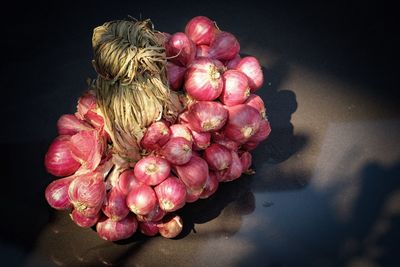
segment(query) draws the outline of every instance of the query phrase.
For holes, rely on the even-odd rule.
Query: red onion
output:
[[[258,130],[260,125],[261,119],[259,112],[255,109],[245,104],[242,104],[231,107],[227,107],[229,114],[229,118],[224,129],[224,133],[226,137],[236,142],[242,144],[248,141]]]
[[[241,57],[238,53],[234,58],[225,62],[225,66],[229,69],[236,69],[237,66],[241,59]]]
[[[155,156],[148,156],[143,158],[137,162],[134,168],[134,173],[137,180],[143,183],[151,186],[156,185],[166,179],[169,175],[171,170],[169,162],[165,159]]]
[[[247,98],[248,98],[250,94],[250,90],[248,86],[248,81],[246,75],[239,71],[235,70],[229,70],[223,73],[224,81],[224,87],[222,93],[219,98],[221,102],[228,106],[232,106],[244,103]]]
[[[129,238],[136,232],[138,226],[138,222],[133,214],[131,214],[119,221],[114,221],[110,219],[105,217],[101,218],[99,222],[97,223],[96,230],[99,236],[104,239],[110,241],[116,241]]]
[[[186,188],[186,193],[187,191],[186,198],[186,202],[188,203],[192,203],[198,200],[203,191],[203,188],[195,190],[189,189],[191,188]]]
[[[103,180],[103,174],[96,172],[92,172],[77,176],[70,184],[68,192],[71,202],[76,210],[80,212],[83,216],[90,217],[94,217],[101,209],[105,199],[106,195],[106,191],[105,184]]]
[[[77,107],[77,111],[75,114],[77,118],[81,120],[85,120],[85,116],[88,111],[96,109],[97,105],[96,102],[96,98],[95,94],[93,90],[88,90],[90,91],[87,91],[79,98]]]
[[[248,56],[250,57],[245,57],[241,59],[236,68],[238,70],[244,73],[247,77],[249,81],[249,86],[252,92],[256,91],[258,89],[263,85],[264,79],[262,70],[259,61],[254,57],[252,57]]]
[[[182,137],[189,141],[189,142],[193,142],[193,138],[191,133],[187,126],[186,126],[182,124],[174,124],[173,126],[172,124],[170,128],[171,132],[171,137]]]
[[[208,176],[207,181],[202,193],[201,192],[200,198],[203,199],[207,198],[214,194],[217,190],[219,185],[219,182],[215,173],[211,171]]]
[[[196,51],[196,47],[194,43],[190,40],[186,34],[181,32],[177,32],[171,36],[166,44],[166,54],[170,61],[178,65],[182,66],[186,66],[190,64],[194,60]]]
[[[217,69],[220,73],[224,73],[227,70],[225,66],[220,60],[216,59],[212,59],[212,60],[214,64],[217,68]]]
[[[71,219],[79,226],[84,228],[88,228],[94,226],[98,221],[100,217],[100,212],[93,217],[87,217],[81,214],[81,213],[74,209],[70,215]]]
[[[153,210],[149,213],[145,215],[137,215],[138,222],[139,221],[143,222],[154,221],[159,221],[167,214],[157,203]]]
[[[84,117],[87,122],[88,122],[97,129],[99,129],[103,128],[104,124],[104,118],[99,114],[95,111],[93,110],[89,110],[85,115]]]
[[[89,130],[94,129],[87,123],[79,119],[74,115],[70,114],[65,114],[61,116],[57,122],[57,126],[59,135],[73,135],[83,130]]]
[[[183,181],[186,186],[192,190],[199,190],[203,188],[206,182],[208,175],[208,166],[205,160],[197,156],[192,156],[189,162],[183,165],[175,166],[175,170],[179,178]]]
[[[181,232],[183,228],[183,222],[180,216],[174,214],[170,214],[163,218],[162,223],[158,225],[160,235],[166,238],[173,238],[179,235]]]
[[[222,128],[225,124],[228,118],[228,111],[224,108],[222,104],[212,101],[201,101],[192,105],[189,109],[188,115],[189,119],[188,123],[189,123],[191,129],[200,132],[206,132],[217,131]]]
[[[158,222],[154,222],[148,221],[150,222],[139,222],[139,228],[141,233],[147,236],[154,236],[158,234],[159,233]]]
[[[236,142],[231,140],[224,136],[224,134],[220,132],[213,132],[212,135],[212,140],[216,143],[224,146],[230,150],[237,151],[239,147],[239,144]]]
[[[191,133],[193,137],[193,148],[196,150],[203,150],[207,148],[210,144],[211,138],[211,134],[208,132],[198,132],[194,130],[190,129]]]
[[[161,147],[167,143],[170,137],[171,133],[170,129],[168,127],[164,121],[159,121],[151,124],[147,129],[143,137],[140,142],[141,147],[147,151],[156,151],[161,149]]]
[[[187,93],[194,99],[200,101],[214,100],[221,94],[223,87],[223,80],[217,66],[215,65],[213,60],[208,58],[200,58],[195,60],[188,68],[185,77],[184,87]]]
[[[245,105],[246,104],[256,109],[260,112],[262,118],[265,119],[266,117],[266,110],[264,102],[261,98],[261,97],[255,94],[251,94],[247,100],[245,101]]]
[[[116,186],[118,190],[122,192],[123,194],[127,195],[131,189],[138,186],[142,184],[142,183],[137,180],[134,174],[133,168],[132,170],[127,170],[123,172],[119,175],[118,182]]]
[[[72,136],[70,140],[70,146],[73,157],[78,161],[86,168],[89,170],[94,170],[99,164],[101,160],[103,153],[105,149],[105,140],[101,137],[99,135],[98,131],[94,130],[89,131],[82,131]]]
[[[213,170],[220,171],[227,169],[231,164],[232,162],[232,158],[231,153],[228,148],[222,145],[213,143],[204,152],[204,158],[208,164],[209,168]]]
[[[209,57],[209,46],[207,45],[198,45],[196,48],[196,58],[207,57]]]
[[[74,173],[80,168],[81,164],[74,159],[71,152],[70,145],[70,136],[63,135],[56,138],[51,144],[45,156],[45,165],[47,172],[55,176],[59,177],[66,176],[70,175]]]
[[[164,157],[171,163],[175,165],[179,165],[187,163],[190,159],[192,155],[192,143],[182,137],[173,137],[175,138],[171,138],[163,148],[161,152]]]
[[[271,131],[270,125],[268,121],[269,120],[261,120],[259,130],[247,141],[252,142],[259,143],[265,140],[269,135]]]
[[[240,45],[238,41],[234,35],[228,32],[227,32],[222,31],[217,34],[212,42],[211,41],[209,52],[211,58],[213,58],[221,60],[230,60],[232,59],[239,53],[240,49]]]
[[[165,211],[170,212],[175,211],[179,209],[185,205],[186,197],[186,188],[184,183],[179,179],[173,176],[170,176],[165,180],[154,188],[158,199],[160,208]]]
[[[251,151],[255,149],[259,144],[258,142],[253,142],[249,141],[247,142],[241,146],[241,148],[247,151]]]
[[[166,65],[167,75],[169,84],[171,89],[176,90],[178,90],[183,87],[182,86],[184,78],[185,73],[187,68],[179,66],[171,62],[167,62]]]
[[[146,185],[143,184],[132,189],[128,194],[126,199],[126,203],[130,210],[136,214],[143,215],[145,215],[151,212],[155,207],[157,203],[157,199],[156,195],[154,191],[150,186]]]
[[[232,163],[229,168],[223,171],[218,172],[217,174],[217,178],[218,178],[220,182],[226,182],[231,181],[237,179],[241,176],[242,172],[242,166],[241,161],[236,151],[231,151],[232,159]]]
[[[250,169],[252,162],[252,154],[246,151],[245,152],[244,151],[240,157],[240,159],[242,166],[242,173],[246,173]]]
[[[185,28],[185,32],[190,39],[197,45],[209,45],[215,37],[215,35],[218,30],[215,25],[215,22],[204,16],[197,16],[193,18],[192,18],[187,24]]]
[[[68,177],[55,180],[49,184],[46,188],[45,193],[45,197],[49,205],[55,209],[60,210],[65,210],[73,207],[72,206],[68,194],[68,190],[69,186],[71,183],[75,178],[75,176],[70,176]]]
[[[124,218],[128,215],[130,211],[126,204],[126,195],[120,191],[115,187],[113,187],[107,194],[107,195],[106,199],[102,208],[103,213],[108,217],[115,221],[118,221]]]

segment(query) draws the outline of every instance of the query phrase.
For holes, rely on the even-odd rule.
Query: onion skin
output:
[[[156,221],[160,221],[167,213],[163,209],[162,210],[158,204],[157,204],[151,212],[145,215],[137,215],[137,218],[139,222],[148,222],[152,221],[152,222]]]
[[[189,161],[192,156],[192,143],[190,142],[186,139],[182,137],[172,137],[163,148],[161,152],[161,153],[171,164],[178,165],[186,164]]]
[[[255,149],[259,144],[258,142],[253,142],[249,141],[247,142],[241,146],[241,150],[242,149],[246,151],[251,151]]]
[[[236,69],[237,66],[241,59],[241,57],[238,53],[234,58],[225,62],[225,66],[226,66],[228,70],[231,69]]]
[[[124,194],[115,187],[113,187],[107,194],[107,195],[106,199],[102,208],[103,213],[108,217],[115,221],[118,221],[124,218],[128,215],[130,211],[126,204],[126,195]]]
[[[225,124],[228,118],[228,111],[224,108],[222,104],[212,101],[200,101],[190,106],[188,114],[188,123],[193,130],[200,132],[208,132],[217,131],[221,129]]]
[[[203,189],[195,190],[191,190],[190,188],[186,188],[186,193],[187,191],[186,198],[186,202],[188,203],[192,203],[198,200],[203,191]]]
[[[167,124],[163,121],[159,121],[151,124],[147,129],[143,137],[140,142],[141,147],[147,151],[156,151],[160,150],[162,146],[166,144],[170,138],[171,134],[171,132]]]
[[[242,173],[247,173],[250,169],[252,162],[252,154],[246,151],[240,155],[240,159],[242,166]]]
[[[208,175],[208,167],[207,162],[203,159],[197,156],[192,156],[189,162],[183,165],[174,166],[176,174],[183,182],[186,186],[192,190],[201,190],[204,188]]]
[[[224,81],[224,87],[222,93],[219,98],[221,102],[228,106],[232,106],[244,103],[250,94],[250,89],[248,85],[248,80],[245,74],[239,71],[235,70],[229,70],[223,73]]]
[[[218,30],[215,26],[215,22],[204,16],[197,16],[193,18],[187,23],[187,24],[185,28],[185,32],[188,37],[197,45],[209,45],[215,37],[215,35]]]
[[[247,100],[244,103],[256,109],[260,112],[261,117],[264,119],[266,119],[266,110],[264,102],[261,98],[261,97],[255,94],[251,94]]]
[[[150,222],[139,222],[139,228],[141,233],[147,236],[154,236],[158,234],[159,233],[158,222],[154,222],[148,221]]]
[[[133,168],[129,170],[126,170],[119,175],[118,181],[116,186],[119,191],[126,195],[128,194],[130,190],[142,184],[142,183],[137,180],[134,174]]]
[[[218,68],[213,60],[205,57],[194,60],[188,68],[185,75],[184,88],[187,93],[194,99],[198,101],[210,101],[218,98],[222,91],[223,87],[223,79],[221,74]]]
[[[217,175],[219,182],[225,182],[232,181],[237,179],[241,176],[242,172],[242,166],[241,161],[236,151],[231,151],[232,159],[232,163],[229,168],[223,171],[218,172]]]
[[[240,45],[238,41],[234,35],[228,32],[227,32],[222,31],[217,34],[212,42],[211,41],[209,52],[211,58],[213,58],[224,61],[233,59],[239,52],[240,50]]]
[[[86,217],[81,214],[81,213],[74,209],[70,215],[71,218],[74,223],[79,226],[83,228],[88,228],[94,226],[98,221],[100,217],[100,213],[93,217]]]
[[[180,234],[183,228],[183,222],[180,216],[173,214],[168,214],[170,215],[166,216],[158,226],[160,235],[166,238],[174,238]]]
[[[138,223],[134,215],[132,213],[123,219],[117,222],[105,217],[101,218],[97,224],[96,229],[97,233],[102,239],[110,241],[116,241],[126,239],[132,236],[136,231],[138,227]]]
[[[222,145],[213,143],[215,144],[210,145],[204,152],[204,158],[208,164],[208,165],[211,170],[220,171],[227,169],[231,164],[232,162],[232,158],[231,153],[228,148]]]
[[[160,208],[167,212],[172,212],[177,210],[181,208],[185,205],[186,201],[186,188],[184,183],[179,179],[173,176],[170,176],[165,180],[154,188],[158,199]]]
[[[210,171],[209,176],[207,179],[206,185],[205,186],[200,196],[201,199],[205,199],[209,197],[214,194],[217,190],[219,186],[219,182],[217,176],[214,172]]]
[[[71,152],[70,145],[70,136],[62,135],[54,139],[49,148],[45,156],[45,162],[44,160],[46,170],[51,174],[58,177],[68,176],[73,174],[80,168],[81,164],[74,159]]]
[[[196,48],[196,59],[198,58],[205,57],[209,57],[209,46],[207,45],[198,45]]]
[[[87,91],[79,98],[77,106],[77,111],[75,114],[77,118],[81,120],[85,120],[85,115],[86,115],[88,111],[93,110],[97,108],[96,98],[95,94],[93,90],[88,90],[90,91]]]
[[[138,161],[135,165],[134,170],[134,174],[137,180],[144,184],[152,186],[160,183],[164,180],[169,176],[171,170],[169,162],[165,159],[155,156],[147,156]]]
[[[75,176],[70,176],[68,177],[55,180],[49,184],[46,188],[45,193],[45,197],[49,205],[53,208],[59,210],[65,210],[73,207],[70,201],[68,194],[68,189],[71,183],[75,178]]]
[[[211,138],[211,133],[207,132],[198,132],[194,130],[190,129],[193,139],[193,146],[194,150],[203,150],[210,146]]]
[[[183,83],[185,74],[186,72],[186,68],[181,66],[179,66],[171,62],[167,62],[166,65],[167,75],[169,84],[171,89],[176,91],[182,88]]]
[[[250,142],[259,143],[267,139],[269,135],[271,132],[271,128],[269,123],[268,120],[261,120],[259,130],[247,141]]]
[[[229,118],[224,129],[224,133],[226,137],[240,144],[247,142],[259,129],[261,120],[261,116],[257,110],[245,104],[242,104],[231,107],[227,107],[229,114]]]
[[[71,183],[69,187],[68,194],[72,204],[76,210],[80,212],[83,216],[90,217],[94,217],[101,209],[105,199],[106,195],[106,190],[105,185],[102,174],[97,172],[93,172],[77,176]]]
[[[170,126],[171,133],[171,137],[182,137],[189,141],[189,142],[193,142],[193,138],[191,132],[188,127],[182,124],[175,124]]]
[[[166,44],[166,54],[170,61],[176,64],[184,67],[190,64],[194,60],[196,52],[196,46],[189,38],[186,34],[181,32],[177,32],[172,35],[171,36]]]
[[[220,132],[213,132],[212,135],[212,140],[216,143],[224,146],[230,150],[236,151],[238,150],[240,145],[236,142],[231,140],[224,136],[224,134]]]
[[[74,115],[70,114],[64,114],[58,119],[57,124],[58,134],[61,135],[73,135],[83,130],[92,130],[93,128],[87,123],[86,122],[79,119]]]
[[[154,191],[150,186],[144,184],[132,189],[128,194],[126,199],[126,203],[130,210],[134,213],[140,215],[145,215],[151,212],[155,207],[157,203],[157,199],[156,195]]]
[[[242,72],[247,76],[251,92],[254,92],[262,87],[264,80],[263,72],[261,66],[259,62],[255,57],[249,57],[251,56],[242,58],[236,67],[236,69]]]

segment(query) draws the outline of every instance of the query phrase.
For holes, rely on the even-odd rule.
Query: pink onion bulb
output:
[[[215,35],[218,30],[215,25],[215,22],[204,16],[197,16],[193,18],[187,23],[187,24],[185,28],[185,32],[188,37],[197,45],[209,45],[215,37]]]
[[[189,142],[193,142],[193,138],[191,132],[188,127],[182,124],[175,124],[170,126],[171,133],[171,137],[182,137],[189,141]]]
[[[176,173],[186,186],[192,190],[199,190],[204,188],[208,175],[208,166],[206,161],[199,157],[194,155],[189,162],[183,165],[174,166]]]
[[[139,228],[141,233],[147,236],[154,236],[158,234],[159,233],[158,222],[154,222],[148,221],[149,222],[145,221],[147,222],[139,222]]]
[[[68,177],[55,180],[49,184],[46,188],[45,193],[45,197],[49,205],[53,208],[59,210],[65,210],[73,207],[72,206],[68,194],[68,189],[71,183],[75,178],[75,176],[70,176]]]
[[[176,211],[185,205],[186,199],[186,188],[184,183],[179,179],[173,176],[170,176],[165,180],[154,188],[158,199],[160,208],[165,211],[168,212]]]
[[[214,143],[220,144],[224,146],[230,150],[236,151],[238,150],[240,145],[236,142],[231,140],[224,135],[223,133],[219,132],[213,132],[212,135],[212,139]]]
[[[241,154],[240,159],[242,166],[242,173],[246,173],[250,169],[252,162],[252,154],[246,151]]]
[[[110,241],[116,241],[126,239],[132,236],[136,231],[138,227],[138,223],[134,215],[132,214],[119,221],[114,221],[109,218],[105,217],[101,218],[97,224],[96,229],[99,236],[103,239]]]
[[[143,137],[140,142],[141,147],[147,151],[156,151],[160,150],[162,146],[166,144],[170,138],[171,132],[167,124],[163,121],[158,121],[153,123],[147,128],[147,129]]]
[[[220,182],[225,182],[232,181],[239,178],[241,176],[243,168],[242,167],[241,161],[236,151],[231,151],[232,159],[232,163],[229,168],[223,171],[218,172],[217,176]]]
[[[261,66],[258,60],[254,57],[243,57],[236,67],[236,69],[244,73],[247,77],[249,82],[249,86],[252,92],[253,92],[261,88],[263,84],[264,80],[264,78]]]
[[[115,221],[118,221],[124,218],[128,215],[130,211],[126,204],[126,195],[120,191],[115,187],[113,187],[107,194],[102,210],[105,215]]]
[[[198,132],[192,129],[190,129],[193,139],[193,146],[194,150],[203,150],[207,148],[210,144],[211,140],[211,133],[207,132]]]
[[[196,59],[198,58],[205,57],[209,57],[209,46],[207,45],[198,45],[196,48]]]
[[[186,196],[186,202],[188,203],[192,203],[198,200],[203,191],[203,188],[195,190],[189,189],[191,188],[186,188],[187,193]]]
[[[252,142],[259,143],[267,139],[269,135],[271,132],[271,128],[269,123],[268,120],[261,120],[259,130],[247,141]]]
[[[242,149],[246,151],[251,151],[255,149],[259,144],[259,142],[255,142],[249,141],[247,142],[241,146],[241,150]]]
[[[137,180],[143,183],[151,186],[159,184],[169,176],[171,170],[169,162],[165,159],[155,156],[148,156],[143,158],[137,162],[134,168],[134,173]]]
[[[251,94],[245,102],[245,104],[246,104],[256,109],[260,112],[261,117],[264,119],[266,119],[266,110],[264,102],[261,98],[261,97],[255,94]]]
[[[180,234],[183,228],[183,222],[180,216],[173,214],[168,214],[170,215],[166,216],[158,226],[160,235],[166,238],[174,238]]]
[[[232,106],[244,103],[250,94],[250,89],[248,85],[248,80],[246,76],[242,72],[235,70],[229,70],[223,73],[224,81],[224,87],[222,93],[219,98],[221,102],[228,106]]]
[[[70,145],[70,136],[63,135],[56,138],[51,144],[45,156],[45,161],[44,161],[47,172],[55,176],[59,177],[68,176],[73,174],[80,168],[81,164],[74,159],[71,152]]]
[[[170,61],[178,65],[182,66],[186,66],[190,64],[194,60],[196,51],[196,46],[189,38],[186,34],[181,32],[177,32],[172,35],[169,39],[165,46],[166,46],[166,54]]]
[[[216,99],[221,94],[223,87],[223,79],[221,74],[218,68],[215,63],[212,59],[202,57],[195,60],[192,63],[188,68],[185,75],[184,90],[194,99],[200,101],[207,101]]]
[[[145,215],[151,212],[155,207],[157,203],[157,198],[155,193],[152,187],[143,184],[139,186],[132,189],[128,194],[126,199],[126,203],[129,208],[133,213],[141,215]]]
[[[225,62],[225,67],[226,65],[227,69],[236,69],[237,66],[241,59],[241,57],[238,53],[234,58]]]
[[[227,32],[222,31],[217,34],[212,42],[211,41],[209,52],[210,57],[213,58],[224,61],[233,59],[239,52],[240,50],[240,45],[238,41],[234,35],[228,32]]]
[[[100,212],[96,215],[93,217],[87,217],[81,214],[81,213],[74,209],[70,215],[71,218],[74,223],[79,226],[83,228],[88,228],[94,226],[98,221],[100,217]]]
[[[134,170],[132,169],[128,169],[130,170],[126,170],[119,175],[118,181],[116,187],[117,189],[125,195],[127,195],[131,189],[138,186],[142,184],[142,183],[137,180],[134,174]]]
[[[190,159],[192,156],[192,143],[190,142],[186,139],[182,137],[172,137],[163,148],[161,152],[161,153],[171,164],[178,165],[186,164]]]
[[[145,215],[137,215],[138,222],[139,221],[143,222],[154,221],[159,221],[168,213],[162,209],[161,208],[157,203],[153,210],[149,213]]]
[[[74,115],[70,114],[64,114],[58,119],[57,123],[57,127],[59,135],[73,135],[83,130],[89,130],[94,129],[87,123],[79,119]]]
[[[228,148],[222,145],[213,143],[215,144],[210,145],[204,152],[204,158],[208,164],[209,168],[213,170],[220,171],[227,169],[231,164],[232,162],[232,158],[231,153]]]
[[[171,89],[176,91],[182,88],[183,83],[185,74],[186,72],[186,68],[181,66],[179,66],[171,62],[167,62],[166,65],[167,75],[169,84]]]
[[[214,194],[217,190],[219,186],[219,182],[217,178],[217,176],[214,172],[210,171],[207,181],[203,190],[200,196],[201,199],[204,199],[209,197]]]
[[[189,119],[188,123],[189,123],[191,129],[200,132],[208,132],[217,131],[221,129],[225,124],[228,118],[228,111],[224,108],[222,104],[212,101],[200,101],[190,106],[188,115]]]

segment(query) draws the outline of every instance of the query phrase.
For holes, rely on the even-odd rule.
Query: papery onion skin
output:
[[[241,59],[241,57],[238,53],[234,58],[225,62],[225,66],[226,66],[228,70],[231,69],[236,69],[237,66]]]
[[[215,26],[215,22],[204,16],[197,16],[193,18],[186,24],[185,28],[185,32],[188,37],[197,45],[209,45],[215,37],[215,35],[218,30]]]
[[[154,188],[158,199],[160,208],[167,212],[172,212],[177,210],[181,208],[185,205],[186,201],[186,188],[184,183],[179,179],[173,176],[170,176],[165,180]]]
[[[181,66],[179,66],[171,62],[167,62],[166,65],[167,75],[169,84],[171,89],[176,91],[182,88],[183,83],[185,74],[186,72],[186,68]]]
[[[247,57],[242,58],[236,67],[236,69],[242,72],[247,76],[249,84],[249,86],[252,92],[253,92],[261,88],[264,82],[264,78],[262,69],[260,64],[258,60],[254,57],[249,56]]]
[[[210,146],[211,138],[211,133],[207,132],[198,132],[194,130],[190,129],[193,139],[193,149],[196,150],[203,150]]]
[[[138,227],[138,222],[133,214],[129,214],[128,216],[123,219],[119,221],[114,221],[106,217],[100,219],[96,226],[96,230],[98,234],[102,239],[110,241],[116,241],[126,239],[132,236],[136,231]]]
[[[240,155],[240,159],[242,166],[242,173],[246,173],[250,169],[252,162],[252,156],[250,152],[245,151]]]
[[[229,70],[223,73],[224,81],[224,87],[222,92],[219,98],[221,102],[228,106],[232,106],[244,103],[250,94],[250,89],[248,85],[248,80],[245,74],[239,71],[235,70]]]
[[[221,129],[225,124],[228,118],[228,111],[224,108],[222,104],[212,101],[199,101],[191,106],[189,109],[188,115],[190,128],[196,131],[201,132],[208,132],[217,131]]]
[[[216,99],[221,94],[223,87],[223,80],[222,76],[215,63],[212,59],[202,57],[195,60],[192,63],[188,68],[185,75],[184,88],[188,95],[194,99],[198,101],[210,101]]]
[[[149,221],[147,222],[139,222],[139,228],[141,233],[147,236],[154,236],[158,234],[159,233],[159,229],[157,225],[159,224],[159,222],[155,222]]]
[[[190,159],[192,156],[192,143],[190,142],[186,139],[182,137],[172,137],[162,149],[161,153],[171,164],[178,165],[186,164]]]
[[[182,66],[186,66],[190,64],[194,60],[196,52],[196,46],[189,38],[186,34],[181,32],[177,32],[172,35],[171,36],[165,46],[166,48],[166,54],[170,61],[178,65]]]
[[[145,215],[137,215],[138,222],[139,221],[141,222],[158,221],[160,220],[168,213],[162,209],[161,208],[158,203],[156,205],[153,210],[149,213]]]
[[[255,94],[251,94],[245,102],[245,104],[246,104],[256,109],[260,112],[261,117],[264,119],[266,119],[266,110],[264,102],[261,98],[261,97]]]
[[[135,165],[134,170],[134,174],[137,180],[143,183],[151,186],[156,185],[166,179],[169,175],[171,170],[169,162],[165,159],[155,156],[147,156],[138,161]]]
[[[211,170],[220,171],[227,169],[231,164],[232,162],[232,158],[230,150],[224,146],[219,144],[214,143],[209,146],[204,152],[204,158],[208,164],[208,165]]]
[[[86,122],[79,119],[74,115],[70,114],[64,114],[58,119],[57,124],[58,134],[61,135],[73,135],[83,130],[92,130],[93,128],[87,123]]]
[[[188,203],[192,203],[198,200],[203,191],[203,188],[195,190],[189,189],[191,188],[186,188],[187,193],[186,196],[186,202]]]
[[[62,135],[54,139],[49,148],[45,156],[45,162],[44,160],[46,170],[51,174],[58,177],[68,176],[73,174],[80,168],[81,164],[74,159],[71,152],[70,145],[70,136]]]
[[[117,186],[118,190],[122,192],[123,194],[127,195],[131,189],[138,186],[142,184],[142,183],[137,180],[134,174],[134,170],[132,169],[128,170],[126,170],[119,175]]]
[[[157,198],[155,193],[152,187],[143,184],[139,186],[132,189],[128,194],[126,199],[126,203],[129,209],[134,213],[140,215],[145,215],[151,212],[155,207],[157,203]]]
[[[182,137],[189,141],[189,142],[193,142],[193,138],[191,132],[188,127],[182,124],[175,124],[170,126],[171,133],[171,137]]]
[[[166,238],[174,238],[178,236],[181,232],[183,228],[183,222],[180,216],[173,214],[169,214],[169,215],[165,217],[159,225],[159,231],[160,235]]]
[[[147,151],[155,151],[160,150],[162,146],[166,144],[170,138],[171,134],[171,132],[167,124],[163,121],[159,121],[151,124],[147,129],[143,137],[140,142],[141,147]]]
[[[231,151],[232,159],[232,163],[229,168],[223,171],[221,171],[217,173],[217,177],[219,180],[219,182],[225,182],[232,181],[237,179],[241,176],[242,172],[242,165],[239,157],[236,151]]]
[[[115,221],[118,221],[124,218],[128,215],[130,211],[126,204],[126,195],[120,191],[115,187],[114,187],[109,190],[107,194],[106,199],[103,205],[102,210],[105,215]]]
[[[94,91],[92,90],[88,90],[90,91],[87,91],[79,98],[77,106],[77,112],[75,113],[76,117],[80,119],[81,120],[85,120],[85,116],[88,112],[88,111],[96,109],[97,105],[96,101],[96,97]]]
[[[212,171],[209,172],[209,178],[208,176],[207,181],[203,190],[200,196],[201,199],[204,199],[209,197],[214,194],[217,190],[219,186],[219,182],[216,174]]]
[[[186,186],[192,190],[199,190],[204,188],[208,175],[208,166],[206,161],[198,156],[193,155],[189,162],[183,165],[174,166],[175,171],[177,175],[183,182]]]
[[[211,41],[209,52],[211,58],[213,58],[224,61],[233,59],[239,52],[240,50],[240,45],[238,41],[234,35],[228,32],[222,31],[217,34],[212,42]]]
[[[225,136],[224,135],[223,133],[219,132],[213,132],[212,135],[212,141],[216,143],[224,146],[230,150],[236,151],[240,148],[238,147],[241,145],[236,142],[231,140]]]
[[[72,156],[84,166],[89,170],[93,170],[96,169],[100,162],[105,149],[106,144],[104,138],[100,136],[98,131],[94,130],[89,131],[82,131],[72,136],[70,140],[70,145]]]
[[[198,45],[196,48],[196,59],[198,58],[205,57],[209,57],[209,46],[207,45]]]
[[[245,104],[242,104],[231,107],[227,107],[229,114],[229,118],[225,126],[224,131],[225,136],[230,139],[241,144],[247,142],[258,130],[260,126],[261,118],[260,113],[255,109]]]
[[[83,216],[90,217],[96,216],[96,215],[101,209],[105,199],[106,195],[106,191],[105,184],[103,180],[103,175],[97,172],[89,173],[77,176],[71,183],[69,187],[68,194],[72,204],[76,210],[80,212]]]
[[[83,228],[88,228],[94,226],[98,221],[100,217],[100,213],[99,213],[93,217],[87,217],[82,215],[81,213],[74,209],[71,213],[70,216],[73,222],[77,225]]]
[[[271,128],[268,120],[261,120],[259,129],[248,141],[248,142],[252,142],[259,143],[267,139],[269,135],[271,132]]]
[[[49,205],[53,208],[59,210],[65,210],[73,207],[72,206],[68,194],[68,189],[71,183],[75,178],[75,176],[69,176],[69,177],[58,179],[51,182],[46,188],[45,193],[45,197]]]

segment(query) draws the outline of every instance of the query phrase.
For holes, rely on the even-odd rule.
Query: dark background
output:
[[[280,55],[280,60],[302,65],[328,73],[343,80],[360,85],[353,93],[371,96],[382,109],[390,109],[393,117],[399,119],[398,106],[398,55],[399,35],[397,28],[396,9],[391,5],[382,1],[343,1],[311,3],[303,2],[272,1],[258,2],[249,1],[222,3],[215,1],[178,2],[174,1],[123,1],[91,2],[83,1],[60,3],[54,1],[50,3],[40,2],[21,3],[15,2],[3,9],[1,37],[2,49],[0,73],[2,129],[0,133],[0,143],[3,150],[0,157],[1,167],[2,193],[0,241],[0,258],[2,262],[22,265],[25,258],[34,248],[34,244],[40,231],[54,216],[43,198],[44,187],[53,179],[43,169],[43,157],[50,142],[56,135],[55,123],[61,114],[74,112],[76,99],[86,87],[85,79],[95,75],[91,65],[91,36],[93,28],[108,20],[123,19],[129,15],[136,18],[151,18],[158,30],[169,32],[181,31],[188,20],[197,15],[205,15],[216,20],[220,27],[235,34],[241,43],[254,43],[268,51]],[[210,204],[216,211],[199,218],[187,209],[184,214],[189,222],[207,221],[218,216],[225,204],[246,196],[232,194],[244,185],[239,183],[235,186],[222,188],[230,197],[219,196],[219,200]],[[389,188],[398,188],[399,166],[379,171],[380,166],[365,167],[364,174],[367,178],[375,172],[390,182]],[[272,142],[266,147],[270,161],[278,163],[283,162],[293,154],[292,150],[306,141],[297,138],[295,144],[288,150],[273,151]],[[289,125],[290,120],[272,114],[285,112],[285,108],[274,107],[272,102],[271,118],[277,124],[283,120]],[[388,250],[395,248],[399,240],[398,227],[387,241]],[[307,265],[309,257],[318,256],[318,250],[305,257],[298,255],[282,255],[303,259],[294,266]],[[389,255],[381,262],[381,266],[394,266],[400,261]],[[281,184],[272,178],[268,185],[271,189],[294,185]],[[297,103],[288,101],[278,103],[294,108],[288,115],[296,111]],[[377,194],[383,198],[389,190],[383,189]],[[277,256],[273,266],[283,266]],[[205,210],[206,204],[195,208]],[[245,260],[237,265],[247,265]]]

